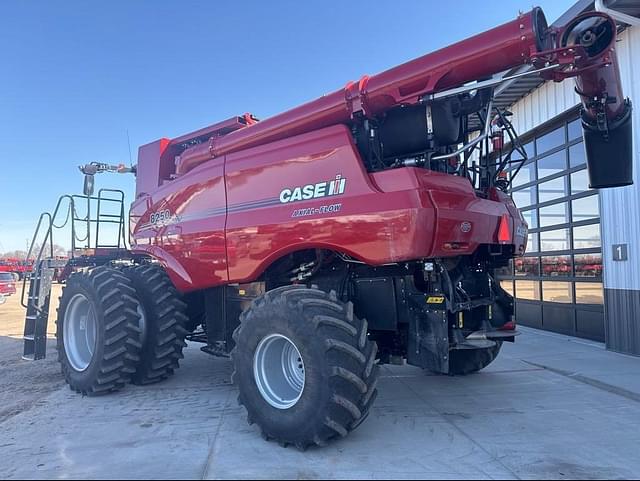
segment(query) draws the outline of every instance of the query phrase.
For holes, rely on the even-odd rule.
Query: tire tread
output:
[[[182,300],[178,292],[162,267],[158,265],[149,264],[129,268],[124,270],[124,275],[130,279],[137,292],[138,299],[143,305],[147,314],[146,327],[147,332],[145,344],[141,350],[141,358],[132,379],[133,384],[144,385],[160,382],[172,376],[179,367],[180,361],[184,357],[182,352],[186,344],[185,339],[188,332],[184,326],[188,318],[186,314],[187,305]]]
[[[318,408],[324,410],[319,425],[313,428],[313,433],[305,439],[300,439],[296,432],[287,437],[267,431],[264,426],[260,426],[263,437],[283,445],[293,445],[302,450],[310,446],[325,446],[333,439],[346,436],[365,420],[377,395],[377,382],[379,370],[376,364],[377,344],[368,338],[368,323],[354,316],[353,304],[340,302],[334,291],[328,293],[313,287],[295,285],[282,287],[269,291],[252,302],[251,307],[241,315],[241,322],[232,335],[236,343],[242,339],[247,323],[263,308],[268,305],[282,309],[294,309],[299,318],[308,320],[309,336],[323,340],[328,371],[333,392],[328,405]],[[260,423],[252,411],[260,407],[247,405],[241,391],[238,401],[247,409],[249,424]],[[238,351],[241,347],[237,344],[231,355],[234,366],[233,382],[238,385]],[[353,366],[358,366],[356,373]]]
[[[137,328],[138,320],[136,300],[129,295],[134,291],[129,280],[121,275],[118,270],[105,266],[99,266],[88,272],[77,272],[70,276],[61,296],[57,321],[58,357],[64,377],[71,389],[84,395],[91,396],[112,392],[121,389],[129,382],[135,367],[135,361],[139,358],[140,334]],[[97,365],[97,373],[93,379],[78,380],[76,371],[71,367],[64,351],[63,328],[63,320],[68,301],[67,297],[74,288],[80,288],[88,292],[93,292],[100,302],[99,306],[104,332],[102,351],[102,356]]]

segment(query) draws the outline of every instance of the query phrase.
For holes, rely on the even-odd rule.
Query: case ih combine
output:
[[[574,77],[583,103],[582,118],[591,185],[597,189],[631,184],[631,103],[622,94],[615,51],[616,23],[604,14],[590,13],[576,18],[562,32],[549,28],[539,8],[508,23],[374,76],[367,76],[315,101],[260,122],[248,113],[175,139],[161,139],[140,148],[137,167],[128,169],[93,163],[81,168],[86,175],[84,196],[63,196],[53,215],[43,214],[40,221],[49,244],[63,211],[73,234],[73,257],[63,265],[40,251],[26,304],[25,358],[44,358],[52,271],[60,266],[67,281],[58,309],[57,330],[59,359],[68,384],[79,393],[94,395],[120,390],[130,381],[142,384],[165,380],[177,369],[187,340],[204,343],[203,352],[232,357],[240,401],[266,438],[304,449],[346,435],[365,420],[376,397],[379,364],[404,362],[442,374],[461,375],[481,370],[496,358],[504,342],[516,339],[513,300],[494,279],[494,272],[525,252],[528,228],[508,194],[510,172],[515,176],[524,161],[511,161],[514,150],[527,157],[505,111],[493,107],[493,88],[512,77],[493,76],[527,64],[531,69],[514,75],[538,75],[558,81]],[[132,171],[137,175],[136,196],[129,213],[130,247],[126,241],[124,195],[105,188],[93,194],[94,174],[106,171]],[[109,223],[118,242],[106,245],[102,242]]]

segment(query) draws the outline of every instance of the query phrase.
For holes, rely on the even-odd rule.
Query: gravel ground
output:
[[[29,362],[21,359],[23,347],[22,337],[24,324],[25,311],[20,304],[19,294],[8,297],[7,303],[0,305],[0,423],[34,407],[47,395],[59,389],[64,383],[57,360],[54,337],[55,331],[55,311],[62,286],[54,284],[52,296],[52,302],[49,327],[50,338],[47,359],[39,362]]]

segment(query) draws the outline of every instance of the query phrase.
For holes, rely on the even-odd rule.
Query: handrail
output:
[[[122,240],[122,244],[125,249],[127,248],[126,233],[125,234],[126,227],[124,226],[125,212],[124,206],[125,196],[123,191],[114,189],[107,189],[103,188],[98,191],[97,210],[96,244],[97,248],[99,245],[99,232],[101,213],[101,201],[110,202],[116,202],[120,203],[121,210],[120,211],[120,222],[118,222],[119,226],[117,241],[118,241],[118,248],[120,248],[120,243]],[[106,193],[119,194],[119,199],[106,198],[102,196]],[[102,221],[105,222],[109,221]]]
[[[101,189],[97,196],[71,195],[64,195],[59,198],[53,213],[45,212],[40,215],[26,259],[27,263],[34,256],[33,265],[36,270],[39,266],[48,247],[50,259],[54,257],[54,230],[64,228],[71,222],[71,258],[74,258],[79,248],[77,243],[84,243],[87,249],[92,248],[91,235],[92,224],[96,223],[95,249],[99,247],[100,223],[118,223],[117,249],[127,249],[125,229],[125,195],[123,191],[112,189]],[[119,221],[100,220],[102,202],[112,202],[120,204]],[[65,200],[69,202],[65,220],[60,224],[55,224]],[[24,308],[28,308],[30,299],[25,303],[26,284],[29,276],[24,276],[21,295],[21,304]],[[87,201],[87,211],[85,216],[79,216],[76,206],[78,201]],[[76,222],[83,222],[86,226],[86,237],[78,238]],[[36,255],[34,249],[43,227],[46,226],[46,233]],[[95,219],[91,219],[91,201],[96,201],[98,205]],[[117,198],[108,197],[108,193],[117,194]],[[34,306],[39,311],[40,307]]]
[[[44,218],[48,217],[48,226],[49,224],[48,233],[51,229],[51,225],[53,224],[53,216],[47,212],[40,214],[39,220],[26,258],[27,263],[30,257],[42,224]],[[24,301],[26,286],[27,274],[23,278],[21,297],[21,304],[25,309],[29,307]],[[46,243],[46,236],[45,238],[45,242],[42,243],[41,252]],[[51,238],[51,249],[53,252],[53,242]],[[59,202],[62,200],[60,198]]]

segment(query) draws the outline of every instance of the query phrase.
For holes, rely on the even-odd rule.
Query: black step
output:
[[[52,282],[54,270],[51,266],[50,260],[38,261],[31,276],[31,282],[29,287],[27,307],[23,340],[24,340],[24,346],[23,359],[28,360],[40,360],[46,358],[46,349],[48,321]]]

